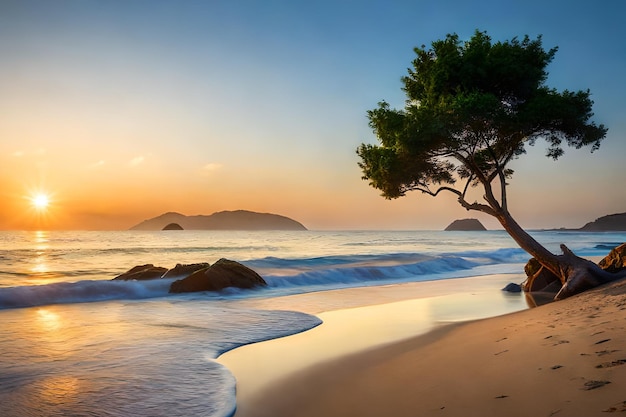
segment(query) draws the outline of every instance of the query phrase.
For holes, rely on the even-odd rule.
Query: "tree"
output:
[[[589,91],[559,92],[546,86],[547,68],[558,48],[543,50],[541,36],[533,40],[527,37],[494,43],[486,32],[477,31],[469,41],[463,42],[454,33],[432,43],[432,48],[415,48],[416,58],[412,61],[413,67],[402,79],[407,98],[404,109],[392,109],[387,102],[381,101],[376,109],[368,111],[369,123],[381,145],[362,144],[357,150],[364,178],[387,199],[400,198],[410,191],[417,191],[434,197],[444,192],[454,194],[465,209],[482,212],[495,217],[519,246],[560,279],[562,288],[555,298],[560,299],[594,286],[624,276],[606,272],[590,261],[578,257],[562,244],[563,255],[552,254],[524,230],[510,215],[507,200],[507,181],[514,173],[507,165],[526,152],[526,145],[534,145],[540,138],[548,143],[547,156],[556,160],[564,153],[563,144],[579,149],[589,145],[592,152],[598,149],[607,132],[606,128],[591,121],[593,104]],[[483,200],[470,202],[468,192],[476,186],[483,191]]]

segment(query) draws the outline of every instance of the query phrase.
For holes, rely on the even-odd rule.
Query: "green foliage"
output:
[[[492,209],[506,208],[504,180],[514,173],[506,167],[509,162],[525,153],[525,144],[534,145],[537,139],[544,139],[548,145],[547,156],[556,159],[562,155],[564,144],[578,148],[590,145],[592,151],[598,148],[607,131],[603,125],[597,126],[590,120],[593,114],[589,91],[559,92],[544,85],[548,75],[546,69],[556,53],[556,48],[547,51],[543,49],[540,36],[534,40],[527,38],[494,43],[486,33],[477,31],[469,41],[461,42],[455,33],[433,43],[431,48],[415,48],[416,57],[403,80],[407,100],[404,109],[393,109],[383,100],[376,109],[368,111],[369,123],[381,144],[377,145],[362,144],[357,150],[364,178],[387,198],[397,198],[414,189],[434,196],[443,190],[454,192],[466,208],[482,210],[488,206],[467,204],[464,199],[469,186],[483,185],[487,192],[487,201]],[[501,182],[502,202],[491,199],[491,184],[496,178]],[[464,188],[457,190],[454,186],[460,179],[465,182]]]

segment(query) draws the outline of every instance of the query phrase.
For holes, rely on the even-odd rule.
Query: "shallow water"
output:
[[[228,416],[234,405],[234,380],[229,371],[213,360],[222,352],[247,343],[294,333],[321,323],[316,317],[294,312],[278,312],[233,308],[220,303],[190,302],[159,301],[119,302],[61,305],[3,311],[0,333],[0,415],[5,416],[173,416]]]
[[[228,367],[237,378],[237,398],[247,414],[251,398],[266,395],[265,389],[285,378],[320,364],[348,355],[417,336],[443,325],[461,321],[474,320],[523,310],[527,308],[524,296],[519,293],[509,293],[493,290],[502,287],[512,279],[517,280],[523,277],[507,274],[449,280],[442,282],[426,282],[402,284],[380,287],[361,288],[353,291],[344,290],[287,297],[275,301],[285,308],[295,308],[302,304],[311,309],[332,306],[332,310],[318,314],[325,324],[312,330],[284,338],[246,346],[227,352],[217,360]],[[246,305],[264,304],[257,300],[249,300]],[[349,293],[351,300],[344,299]]]

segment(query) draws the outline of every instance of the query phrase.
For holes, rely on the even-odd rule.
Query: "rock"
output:
[[[147,264],[143,265],[135,266],[126,272],[112,279],[113,280],[148,280],[161,278],[163,274],[167,272],[167,268],[157,267],[152,264]]]
[[[543,266],[533,257],[534,258],[530,258],[526,265],[525,264],[524,270],[527,276],[530,277],[536,274]]]
[[[181,280],[176,281],[171,284],[169,292],[174,293],[205,291],[218,291],[228,287],[249,288],[268,285],[261,276],[251,269],[235,261],[229,260],[222,258],[210,267],[196,271],[188,277]]]
[[[542,266],[535,258],[530,258],[524,268],[527,278],[522,285],[522,289],[527,292],[536,292],[540,291],[544,292],[558,292],[562,285],[559,278],[550,271]]]
[[[603,269],[609,272],[614,273],[626,268],[626,243],[625,243],[612,249],[608,255],[600,261],[598,265]]]
[[[514,293],[518,293],[522,291],[522,287],[518,284],[514,283],[508,283],[502,290],[502,291]]]
[[[468,219],[462,219],[456,220],[449,225],[443,230],[447,231],[483,231],[488,230],[476,219],[470,218]]]
[[[167,271],[163,276],[163,278],[180,278],[182,279],[188,277],[199,270],[206,269],[210,267],[209,263],[203,262],[205,263],[183,264],[178,264],[173,268]]]
[[[165,227],[164,226],[162,230],[185,230],[177,223],[169,223]]]

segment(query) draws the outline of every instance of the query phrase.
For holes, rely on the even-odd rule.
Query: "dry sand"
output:
[[[626,280],[569,299],[533,309],[482,320],[439,327],[426,334],[380,347],[329,360],[290,374],[246,396],[235,417],[254,417],[413,416],[585,416],[626,415]]]

